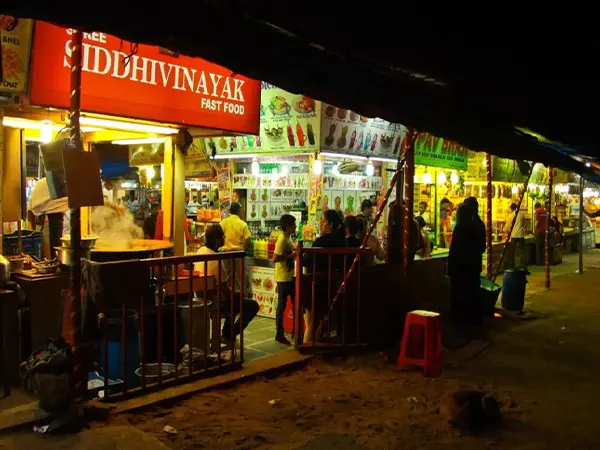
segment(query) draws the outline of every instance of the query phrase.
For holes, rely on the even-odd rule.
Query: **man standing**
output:
[[[251,233],[247,224],[239,216],[241,212],[241,205],[237,202],[233,202],[230,207],[230,216],[221,221],[220,225],[225,235],[224,245],[221,251],[245,251],[249,248],[250,244]],[[239,271],[236,271],[235,280],[235,286],[236,290],[240,291],[239,276]],[[231,274],[233,272],[232,267],[233,260],[225,261],[225,265]]]
[[[233,202],[230,207],[230,216],[223,220],[222,220],[220,224],[225,234],[225,243],[222,251],[234,251],[247,250],[250,244],[250,240],[251,234],[248,225],[239,216],[241,212],[241,205],[237,202]]]
[[[374,210],[374,206],[373,202],[369,199],[364,199],[361,205],[361,212],[355,217],[358,219],[363,221],[366,225],[366,229],[365,231],[369,229],[372,223]]]
[[[427,202],[423,201],[419,202],[419,207],[418,211],[419,211],[418,217],[421,217],[424,221],[427,227],[430,223],[430,216],[428,212],[427,213],[428,206]]]
[[[542,206],[540,202],[536,202],[534,206],[535,210],[535,214],[536,224],[535,228],[536,244],[536,265],[544,265],[545,257],[544,258],[545,252],[545,236],[548,225],[548,213],[546,209]]]
[[[506,264],[503,265],[505,269],[513,269],[517,268],[526,269],[527,261],[525,250],[524,212],[519,210],[517,203],[512,203],[510,206],[511,212],[507,218],[503,231],[508,234],[512,226],[513,220],[515,224],[512,231],[509,244],[508,253],[506,259]]]

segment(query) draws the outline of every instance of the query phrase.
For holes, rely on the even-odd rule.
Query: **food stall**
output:
[[[186,142],[186,132],[204,137],[258,132],[259,83],[201,59],[181,56],[157,47],[131,44],[104,33],[95,32],[83,34],[82,114],[80,120],[84,150],[96,153],[101,166],[104,195],[111,201],[136,214],[144,212],[127,226],[139,231],[141,221],[148,217],[146,205],[159,204],[164,214],[163,228],[164,240],[138,239],[134,233],[122,239],[98,239],[86,253],[91,261],[118,261],[162,255],[169,251],[177,255],[184,254],[183,229],[184,194],[185,158],[194,156],[194,146]],[[3,106],[2,132],[5,154],[21,156],[32,145],[63,141],[68,135],[68,118],[73,31],[43,22],[36,22],[33,37],[27,106],[16,102]],[[12,276],[26,295],[20,310],[29,317],[20,332],[29,347],[20,354],[26,358],[30,349],[45,344],[47,338],[56,338],[61,335],[62,291],[69,287],[69,263],[62,258],[42,265],[28,264]],[[19,197],[34,188],[33,181],[27,184],[20,164],[4,166],[3,173],[16,174],[14,179],[5,176],[3,181],[17,197],[3,196],[3,212],[15,210],[20,220],[24,200]],[[102,148],[114,150],[120,146],[127,166],[137,174],[132,178],[127,173],[109,174],[109,160],[103,160]],[[81,207],[81,234],[85,240],[95,240],[93,222],[95,208]],[[136,48],[133,55],[124,54],[123,48]],[[184,137],[176,145],[173,139],[178,133]],[[153,307],[155,299],[153,290],[148,298]],[[193,163],[190,176],[199,176]],[[168,73],[159,71],[158,66],[170,68]]]

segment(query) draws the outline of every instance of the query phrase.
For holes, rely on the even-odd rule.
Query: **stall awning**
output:
[[[452,140],[478,151],[488,151],[502,157],[531,159],[578,172],[585,172],[585,166],[563,154],[538,145],[536,139],[518,132],[515,127],[526,127],[576,149],[578,153],[594,157],[600,155],[596,145],[594,108],[600,96],[596,81],[580,74],[594,73],[593,62],[584,57],[588,49],[580,33],[552,35],[529,21],[521,27],[510,24],[510,33],[506,33],[507,23],[502,21],[502,31],[487,21],[480,24],[470,21],[467,30],[450,17],[439,20],[429,15],[415,15],[407,9],[387,12],[385,8],[362,8],[354,14],[341,14],[339,4],[308,0],[292,7],[293,15],[277,1],[201,0],[183,9],[150,8],[147,3],[130,2],[125,11],[110,2],[90,13],[81,9],[41,5],[34,8],[18,2],[4,5],[2,12],[51,21],[66,26],[75,26],[88,31],[99,30],[133,41],[157,45],[191,56],[201,57],[253,78],[267,81],[292,92],[301,93],[373,117],[380,117]],[[559,61],[565,70],[544,64]],[[570,39],[579,44],[571,49],[566,42]]]

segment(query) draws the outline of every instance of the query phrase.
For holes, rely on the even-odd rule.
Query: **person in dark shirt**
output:
[[[312,289],[305,293],[300,300],[303,307],[306,311],[305,318],[306,328],[304,338],[305,345],[311,343],[314,335],[318,335],[322,320],[326,317],[329,306],[329,302],[335,295],[343,271],[344,261],[344,255],[336,255],[331,258],[331,269],[329,265],[329,255],[307,255],[303,262],[310,275],[314,274],[315,289],[314,290],[314,311],[313,308]],[[320,227],[322,234],[313,243],[312,248],[337,247],[346,247],[345,236],[345,230],[341,218],[335,210],[326,210],[321,217]],[[329,292],[329,284],[331,287],[331,292]],[[331,275],[331,283],[328,282]]]
[[[481,239],[481,230],[474,216],[472,207],[468,204],[461,204],[457,211],[457,222],[452,237],[448,260],[448,274],[450,278],[451,290],[451,303],[452,313],[456,327],[461,331],[472,325],[477,325],[481,323],[479,295],[482,255],[485,250],[485,239]]]
[[[362,227],[362,222],[354,216],[347,216],[344,220],[344,224],[346,235],[346,246],[352,248],[358,248],[361,246],[362,242],[358,235],[361,233]]]

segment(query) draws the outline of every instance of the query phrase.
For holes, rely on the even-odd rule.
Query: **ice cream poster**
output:
[[[207,148],[215,150],[217,154],[224,154],[245,153],[249,154],[279,152],[300,153],[313,152],[319,149],[320,141],[321,103],[305,95],[290,93],[267,83],[263,82],[261,92],[260,119],[260,133],[257,137],[251,135],[231,137],[220,137],[208,138],[205,143]]]

